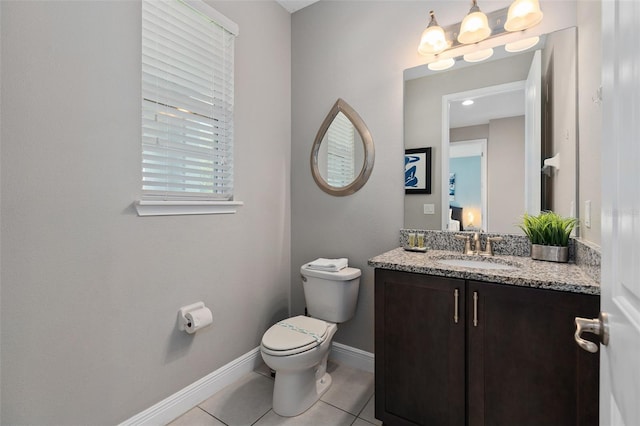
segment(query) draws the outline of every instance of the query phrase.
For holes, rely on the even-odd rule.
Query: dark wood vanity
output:
[[[588,318],[597,317],[599,310],[599,295],[538,288],[375,268],[375,416],[387,425],[503,425],[507,426],[578,425],[598,425],[599,353],[592,354],[580,349],[574,340],[576,316]]]

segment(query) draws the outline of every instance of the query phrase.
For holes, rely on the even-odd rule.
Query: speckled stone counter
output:
[[[408,233],[424,234],[425,245],[431,249],[456,251],[461,252],[464,246],[464,242],[455,238],[456,235],[469,236],[475,234],[472,232],[457,232],[410,229],[400,229],[400,247],[408,247]],[[527,237],[523,235],[506,234],[486,233],[480,233],[483,245],[487,237],[502,237],[503,240],[494,244],[494,251],[496,255],[526,256],[530,256],[530,243]],[[570,259],[573,250],[570,244]]]
[[[557,263],[533,260],[529,257],[517,256],[498,255],[491,257],[464,255],[458,251],[436,250],[429,250],[425,253],[412,252],[406,251],[402,248],[397,248],[368,260],[369,266],[385,269],[473,280],[544,289],[600,295],[600,284],[574,263]],[[476,260],[513,266],[513,269],[482,269],[448,265],[438,262],[445,259],[465,259]]]
[[[578,239],[574,240],[575,252],[575,262],[586,274],[599,283],[600,283],[601,273],[601,256],[600,247],[590,242]]]

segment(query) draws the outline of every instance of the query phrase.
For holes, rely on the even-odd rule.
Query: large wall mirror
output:
[[[524,213],[536,214],[542,210],[552,210],[564,216],[576,216],[577,190],[577,32],[574,27],[542,36],[537,46],[528,51],[515,54],[498,53],[492,61],[473,64],[458,64],[450,70],[433,72],[422,66],[405,70],[404,111],[404,149],[433,147],[432,194],[405,194],[405,228],[444,230],[466,230],[502,233],[521,233],[517,225]]]
[[[355,110],[342,99],[338,99],[321,125],[313,145],[311,155],[311,169],[313,178],[319,187],[327,193],[337,196],[343,196],[352,194],[361,188],[367,181],[373,168],[375,153],[372,137],[365,123]]]

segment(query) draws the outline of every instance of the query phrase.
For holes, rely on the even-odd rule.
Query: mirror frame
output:
[[[342,99],[338,99],[323,122],[319,129],[313,144],[310,161],[313,179],[322,190],[330,195],[341,196],[351,195],[360,189],[367,181],[373,169],[375,155],[375,151],[372,137],[370,132],[365,123],[355,110]],[[364,148],[364,159],[362,168],[359,174],[349,185],[342,187],[336,187],[329,185],[321,175],[318,165],[318,155],[320,147],[325,135],[333,121],[339,112],[342,112],[354,126],[360,135]]]

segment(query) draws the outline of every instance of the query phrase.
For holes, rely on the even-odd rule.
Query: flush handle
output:
[[[591,333],[599,336],[600,343],[607,345],[609,341],[609,334],[608,317],[606,313],[601,312],[598,318],[594,319],[588,319],[577,317],[575,318],[576,330],[574,338],[578,345],[583,349],[594,354],[598,351],[598,345],[595,343],[582,338],[582,333]]]

